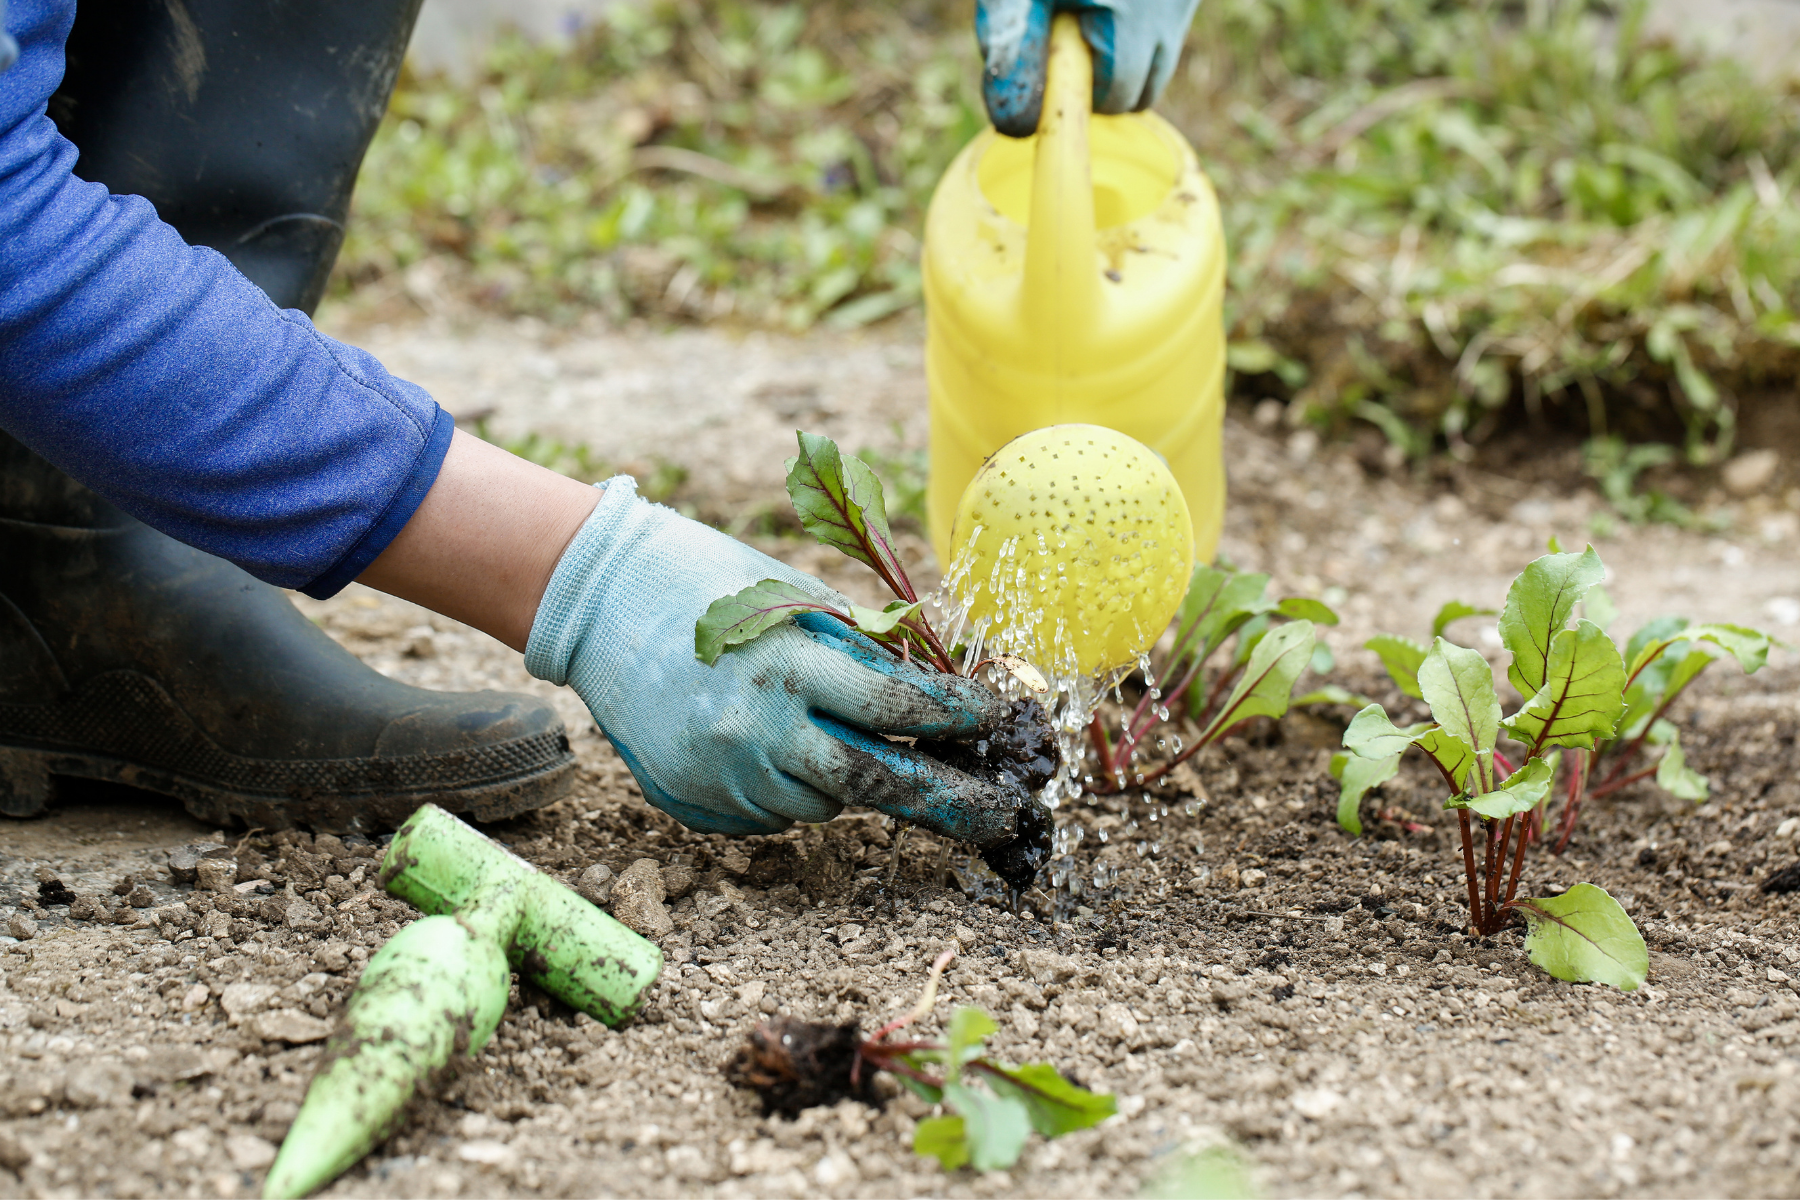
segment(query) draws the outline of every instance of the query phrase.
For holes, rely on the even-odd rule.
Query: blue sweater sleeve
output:
[[[46,103],[63,76],[63,45],[73,21],[74,0],[12,0],[7,25],[20,46],[20,60],[0,77],[0,427],[153,528],[238,564],[265,581],[324,598],[354,579],[403,528],[438,474],[454,423],[421,388],[389,375],[373,357],[320,334],[301,312],[278,309],[217,252],[188,246],[141,197],[117,196],[72,174],[78,153],[46,116]]]

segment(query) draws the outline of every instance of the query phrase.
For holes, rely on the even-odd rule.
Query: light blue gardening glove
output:
[[[1200,0],[976,0],[976,30],[984,61],[983,95],[990,118],[1001,133],[1014,137],[1031,136],[1038,127],[1045,87],[1052,13],[1075,12],[1085,40],[1094,53],[1094,111],[1113,114],[1148,109],[1170,80]]]
[[[879,736],[885,734],[965,740],[990,732],[1008,717],[1009,705],[977,681],[900,662],[864,636],[810,613],[727,651],[709,668],[695,656],[695,623],[713,601],[770,577],[790,582],[839,607],[848,602],[821,583],[711,528],[637,497],[632,477],[607,480],[599,504],[566,549],[548,585],[529,636],[525,664],[534,676],[576,689],[652,804],[693,830],[741,835],[779,832],[795,821],[828,821],[845,805],[868,806],[984,848],[1012,836],[1016,796]]]

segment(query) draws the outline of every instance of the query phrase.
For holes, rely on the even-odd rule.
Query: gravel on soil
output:
[[[1800,671],[1790,655],[1748,680],[1718,667],[1681,717],[1689,762],[1712,779],[1714,799],[1698,808],[1639,786],[1591,808],[1568,856],[1527,866],[1527,895],[1587,880],[1605,887],[1632,911],[1652,949],[1649,986],[1633,994],[1554,981],[1525,961],[1516,929],[1481,943],[1460,935],[1460,858],[1430,778],[1410,766],[1368,806],[1368,837],[1340,832],[1325,766],[1348,712],[1301,711],[1209,750],[1167,795],[1111,797],[1060,812],[1080,893],[1034,891],[1014,911],[958,850],[913,831],[886,888],[895,832],[871,813],[754,840],[693,835],[650,807],[571,693],[533,681],[497,642],[403,603],[358,588],[301,608],[376,668],[425,687],[519,689],[554,698],[574,734],[582,778],[565,801],[487,830],[540,869],[658,926],[669,963],[642,1018],[615,1032],[526,989],[484,1054],[325,1195],[965,1196],[1130,1194],[1188,1152],[1233,1141],[1268,1195],[1792,1195],[1800,1151],[1800,894],[1761,887],[1800,859]],[[414,913],[372,887],[379,843],[288,831],[210,831],[167,804],[118,789],[91,789],[45,818],[0,830],[0,1195],[254,1195],[363,961]],[[1234,495],[1224,550],[1290,592],[1332,596],[1346,621],[1328,632],[1346,686],[1391,699],[1360,641],[1381,627],[1415,635],[1451,596],[1491,604],[1551,531],[1577,541],[1596,509],[1585,492],[1461,470],[1421,481],[1362,455],[1234,418],[1227,433]],[[720,1070],[757,1024],[775,1014],[874,1026],[911,1006],[936,953],[955,945],[937,1016],[972,1002],[996,1014],[1001,1058],[1052,1061],[1089,1087],[1117,1092],[1121,1113],[1100,1128],[1030,1145],[1012,1172],[947,1174],[909,1151],[924,1106],[907,1095],[771,1117]],[[1747,500],[1734,533],[1627,529],[1600,543],[1625,628],[1661,611],[1765,623],[1800,591],[1781,494]],[[900,342],[764,343],[761,379],[816,380],[809,397],[842,414],[879,392],[903,448],[923,432],[916,354]],[[717,500],[719,442],[683,441],[680,405],[667,415],[695,506],[780,502],[778,421],[747,421],[728,500]],[[663,377],[668,395],[710,378],[702,410],[761,403],[717,372],[741,347],[691,332],[680,352],[613,334],[614,370]],[[876,598],[867,574],[795,539],[769,536],[757,544],[861,598]],[[602,389],[567,403],[563,420],[606,443]],[[503,326],[455,344],[532,345],[554,362],[555,340]],[[454,409],[454,382],[424,379]],[[428,347],[430,330],[382,334]],[[882,378],[858,392],[857,362]]]

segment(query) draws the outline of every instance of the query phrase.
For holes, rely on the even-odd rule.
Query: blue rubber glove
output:
[[[1094,111],[1113,114],[1147,109],[1161,93],[1172,75],[1199,0],[977,0],[976,29],[984,60],[983,95],[990,118],[999,132],[1014,137],[1032,136],[1038,126],[1044,94],[1052,14],[1065,11],[1077,14],[1085,40],[1094,53]]]
[[[769,577],[793,583],[840,607],[847,602],[820,582],[698,522],[636,497],[634,479],[622,475],[606,482],[600,503],[566,549],[550,581],[529,635],[525,662],[533,676],[574,687],[635,777],[648,801],[693,830],[739,835],[779,832],[795,821],[827,821],[846,804],[868,806],[984,848],[1013,835],[1015,798],[880,734],[967,740],[991,731],[1008,715],[1009,705],[979,682],[902,663],[867,638],[813,613],[727,651],[710,668],[695,658],[695,623],[713,601]]]

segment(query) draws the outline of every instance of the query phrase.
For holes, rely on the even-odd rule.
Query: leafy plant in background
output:
[[[1116,742],[1099,713],[1089,723],[1089,742],[1100,770],[1085,781],[1086,790],[1100,796],[1152,784],[1212,743],[1256,716],[1279,718],[1287,711],[1295,684],[1309,665],[1322,674],[1332,668],[1330,653],[1316,638],[1315,624],[1336,625],[1339,617],[1321,601],[1297,597],[1274,600],[1267,596],[1268,574],[1238,572],[1228,565],[1197,565],[1175,620],[1173,644],[1159,662],[1145,667],[1146,682],[1139,700],[1124,709]],[[1179,724],[1176,713],[1191,720],[1200,732],[1192,743],[1184,745],[1179,735],[1157,736],[1155,746],[1173,751],[1171,758],[1146,772],[1134,771],[1128,786],[1127,775],[1144,745],[1161,727]],[[1314,693],[1302,700],[1322,699],[1325,693]],[[1213,662],[1229,644],[1230,652]]]
[[[1704,60],[1645,34],[1641,7],[1563,0],[1520,6],[1405,0],[1207,0],[1161,108],[1195,143],[1221,195],[1231,256],[1227,315],[1238,394],[1290,400],[1294,417],[1328,425],[1367,419],[1415,455],[1442,437],[1457,449],[1527,415],[1641,440],[1678,418],[1696,457],[1717,453],[1731,438],[1736,406],[1800,370],[1800,94],[1755,84],[1735,62]],[[472,85],[405,75],[368,157],[340,265],[338,293],[389,294],[413,266],[440,267],[478,304],[563,319],[587,310],[798,327],[823,318],[854,325],[917,302],[916,241],[929,195],[948,159],[982,124],[967,8],[931,0],[879,5],[653,2],[611,8],[609,19],[563,47],[500,43]],[[430,304],[434,287],[408,288]]]
[[[1583,447],[1584,470],[1598,485],[1602,495],[1618,515],[1630,523],[1661,522],[1688,529],[1699,523],[1695,513],[1685,505],[1657,489],[1640,487],[1640,478],[1646,470],[1672,462],[1676,456],[1673,447],[1656,443],[1629,445],[1617,434],[1590,439]]]
[[[498,309],[567,318],[597,308],[617,319],[638,314],[802,328],[827,315],[838,325],[858,325],[913,305],[919,294],[916,238],[929,192],[954,152],[981,127],[976,56],[965,13],[955,19],[931,5],[770,4],[741,1],[655,0],[617,7],[567,45],[534,46],[517,37],[498,43],[473,83],[404,74],[366,160],[337,277],[354,288],[405,282],[407,270],[430,259],[477,301]],[[408,289],[429,305],[432,288]]]
[[[1472,933],[1489,937],[1521,917],[1530,925],[1525,947],[1532,961],[1560,979],[1604,982],[1631,991],[1643,982],[1649,961],[1643,939],[1622,907],[1601,889],[1581,883],[1560,896],[1520,900],[1517,895],[1527,851],[1534,841],[1564,754],[1582,757],[1572,771],[1580,779],[1595,748],[1617,738],[1627,719],[1653,723],[1666,708],[1666,684],[1655,700],[1627,695],[1632,684],[1678,641],[1679,632],[1635,649],[1632,669],[1598,622],[1574,614],[1605,574],[1598,554],[1590,547],[1582,554],[1551,553],[1531,563],[1512,583],[1499,617],[1499,637],[1511,656],[1506,678],[1525,700],[1510,716],[1503,717],[1492,669],[1482,654],[1438,636],[1414,669],[1383,656],[1397,683],[1427,704],[1433,720],[1397,728],[1380,704],[1367,705],[1351,721],[1342,742],[1351,755],[1375,765],[1360,769],[1353,785],[1365,790],[1393,776],[1405,752],[1417,746],[1440,773],[1450,794],[1444,805],[1458,814]],[[1518,744],[1517,765],[1501,749],[1502,740]],[[1345,788],[1351,787],[1349,765],[1344,766]]]
[[[1232,366],[1253,379],[1236,388],[1291,399],[1297,418],[1328,424],[1367,418],[1413,449],[1405,428],[1461,446],[1524,414],[1641,438],[1678,418],[1695,458],[1716,455],[1731,439],[1735,404],[1800,363],[1800,212],[1790,199],[1800,181],[1800,94],[1755,84],[1735,62],[1704,60],[1645,33],[1643,3],[1437,4],[1430,0],[1224,0],[1202,6],[1180,78],[1163,103],[1198,146],[1224,200],[1230,262]]]

